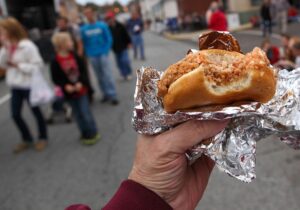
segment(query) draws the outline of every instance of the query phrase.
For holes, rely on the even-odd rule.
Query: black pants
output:
[[[22,113],[23,102],[26,101],[29,105],[29,96],[30,90],[18,89],[12,89],[11,109],[12,117],[20,132],[21,132],[22,138],[24,142],[32,142],[33,138],[31,133],[26,123],[22,117],[21,111]],[[47,130],[45,121],[41,111],[38,107],[32,107],[30,106],[32,112],[34,116],[38,126],[39,134],[39,139],[43,140],[47,140]]]

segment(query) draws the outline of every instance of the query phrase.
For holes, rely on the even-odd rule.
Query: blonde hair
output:
[[[28,37],[27,33],[25,29],[20,22],[16,19],[12,17],[10,17],[0,20],[0,27],[1,27],[7,32],[9,39],[15,40],[16,41],[20,41],[20,40],[28,38]]]
[[[60,50],[61,48],[66,47],[67,43],[67,40],[72,40],[72,39],[69,33],[65,32],[58,32],[53,35],[51,40],[53,45],[56,50]]]

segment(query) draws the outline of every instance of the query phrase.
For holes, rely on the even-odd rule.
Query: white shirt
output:
[[[10,87],[15,88],[29,89],[31,85],[32,73],[36,70],[41,70],[43,66],[43,61],[37,48],[33,42],[27,39],[25,39],[20,41],[10,61],[18,66],[18,68],[6,65],[9,61],[9,54],[8,50],[4,47],[1,48],[0,53],[0,66],[6,70],[6,82]]]

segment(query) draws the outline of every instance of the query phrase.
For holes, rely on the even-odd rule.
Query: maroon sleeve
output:
[[[160,197],[155,193],[141,185],[131,180],[125,180],[121,185],[117,192],[116,192],[114,196],[109,202],[102,210],[121,210],[119,209],[126,210],[152,210],[156,209],[163,210],[172,210],[172,208]]]
[[[65,210],[91,210],[88,206],[81,204],[75,204],[77,205],[73,205],[66,208]]]

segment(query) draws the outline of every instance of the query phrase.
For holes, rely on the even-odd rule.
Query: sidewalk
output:
[[[175,34],[173,34],[169,32],[165,32],[163,35],[168,39],[182,41],[189,41],[198,42],[198,39],[199,35],[210,31],[208,30],[200,30],[202,31],[186,32]],[[251,24],[250,23],[242,25],[234,30],[230,30],[231,33],[252,35],[261,36],[262,36],[262,32],[261,32],[260,28],[253,28]],[[287,35],[288,33],[292,36],[300,36],[300,23],[292,23],[288,25]],[[279,34],[278,27],[274,25],[273,30],[272,38],[279,39]]]

